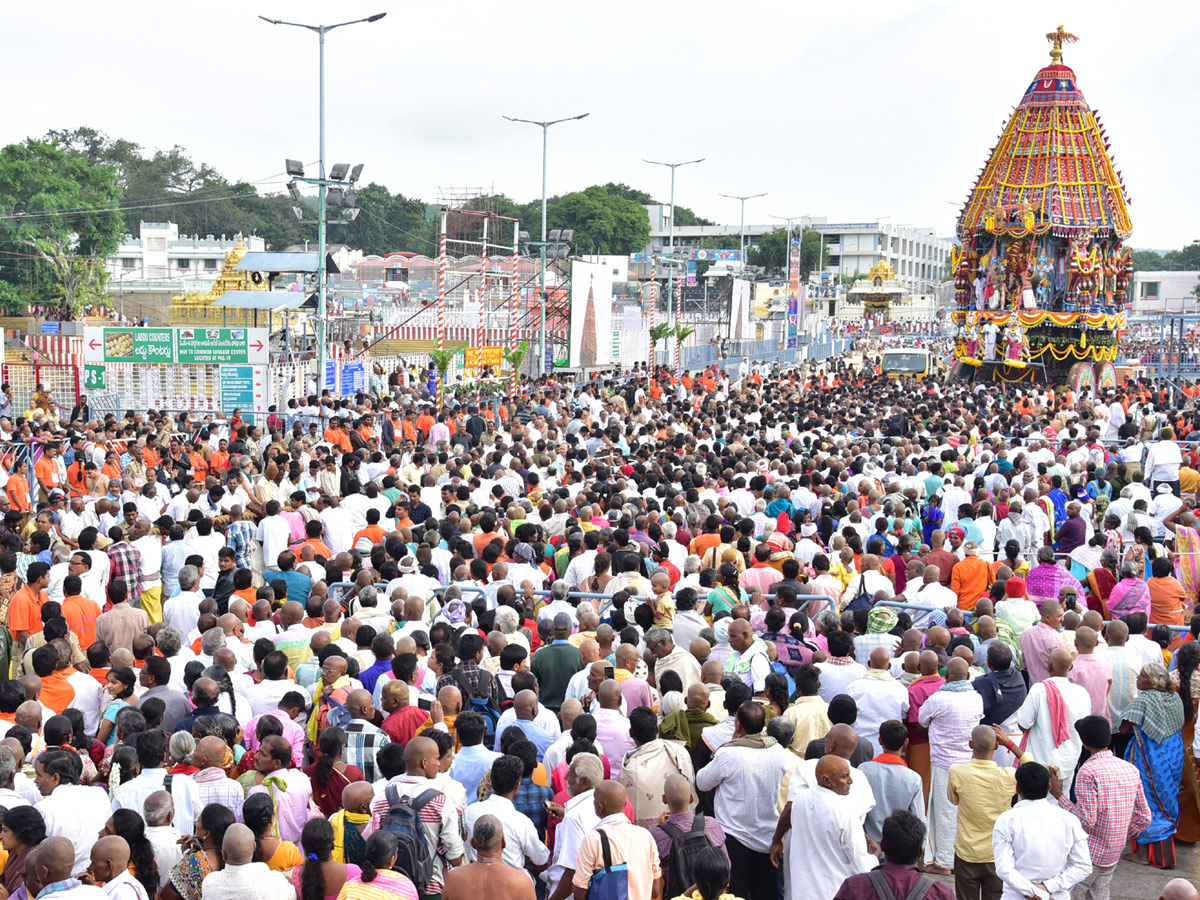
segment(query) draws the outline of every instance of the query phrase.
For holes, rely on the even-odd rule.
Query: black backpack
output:
[[[392,833],[397,837],[397,851],[396,868],[406,874],[415,885],[418,895],[424,895],[432,878],[436,848],[431,848],[420,817],[421,811],[442,793],[437,789],[429,789],[414,797],[400,795],[396,785],[388,785],[385,792],[389,810],[378,829]]]
[[[661,825],[662,829],[672,838],[672,843],[669,860],[669,877],[665,896],[679,897],[694,883],[693,870],[694,861],[703,850],[713,846],[704,830],[705,816],[699,813],[694,816],[692,828],[686,833],[672,823],[668,822]]]

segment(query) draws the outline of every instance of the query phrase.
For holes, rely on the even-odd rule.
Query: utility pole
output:
[[[538,371],[543,373],[546,339],[546,288],[545,284],[547,228],[547,168],[548,128],[556,124],[586,118],[591,113],[584,113],[579,115],[556,120],[542,121],[531,120],[506,116],[501,117],[511,122],[533,124],[543,129],[541,228],[540,270],[540,343]]]
[[[306,29],[317,34],[319,42],[319,140],[318,185],[318,302],[316,332],[318,366],[316,379],[318,396],[324,383],[327,352],[326,342],[327,292],[326,261],[326,226],[327,220],[326,203],[325,136],[325,34],[334,29],[354,24],[377,22],[388,14],[384,12],[370,16],[329,25],[314,25],[273,19],[259,15],[260,19],[274,25],[284,25]]]
[[[721,193],[720,196],[732,199],[739,200],[741,205],[740,226],[739,261],[739,273],[744,273],[746,252],[745,245],[745,226],[744,209],[746,200],[766,196],[767,191],[754,195],[729,195]]]
[[[676,217],[676,210],[674,201],[675,179],[675,171],[679,167],[703,162],[705,158],[679,162],[660,162],[642,158],[645,163],[669,167],[671,174],[669,203],[670,207],[668,256],[674,259],[674,225]],[[675,270],[675,266],[668,266],[668,285],[666,295],[668,299],[668,321]],[[676,327],[680,327],[679,315],[681,311],[677,308],[677,316]]]

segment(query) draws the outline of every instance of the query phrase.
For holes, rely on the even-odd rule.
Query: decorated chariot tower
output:
[[[1079,388],[1114,385],[1118,334],[1125,324],[1125,309],[1132,272],[1131,254],[1124,245],[1131,233],[1127,193],[1110,157],[1106,133],[1078,87],[1074,71],[1062,62],[1062,46],[1077,39],[1061,27],[1046,36],[1052,42],[1051,62],[1036,75],[1003,130],[961,212],[956,231],[961,242],[952,259],[955,276],[956,373],[962,377],[1000,381],[1047,381]]]

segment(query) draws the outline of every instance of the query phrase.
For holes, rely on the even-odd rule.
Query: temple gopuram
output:
[[[245,309],[226,309],[212,305],[227,292],[233,290],[269,291],[269,285],[266,279],[252,277],[256,274],[234,270],[237,265],[247,253],[247,248],[239,233],[235,246],[226,253],[222,272],[208,292],[188,292],[172,298],[169,314],[169,324],[174,325],[200,325],[247,326],[255,324],[275,324],[269,312],[265,315],[267,321],[259,322],[253,317],[257,310]]]
[[[999,381],[1038,381],[1070,385],[1075,391],[1115,386],[1118,331],[1124,327],[1127,292],[1132,273],[1131,253],[1124,247],[1132,230],[1125,187],[1109,156],[1106,134],[1078,87],[1074,71],[1062,62],[1062,46],[1077,39],[1061,27],[1046,36],[1052,45],[1050,64],[1039,70],[1003,130],[963,208],[956,230],[962,245],[952,255],[957,307],[952,316],[958,330],[955,373],[961,377]]]

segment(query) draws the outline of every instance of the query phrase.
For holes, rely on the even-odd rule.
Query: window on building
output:
[[[177,268],[181,270],[186,270],[190,268],[190,260],[185,258],[176,260]]]
[[[137,260],[131,257],[122,257],[120,260],[121,268],[128,271],[136,268]]]
[[[1160,282],[1148,282],[1141,283],[1141,295],[1142,299],[1158,299],[1160,291]]]
[[[206,258],[205,261],[205,269],[212,271],[217,269],[217,260],[212,258]]]

